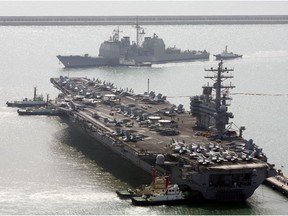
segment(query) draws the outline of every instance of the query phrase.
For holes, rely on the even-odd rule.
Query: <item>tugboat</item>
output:
[[[160,205],[167,204],[165,205],[172,204],[174,205],[179,204],[183,204],[186,200],[182,192],[177,184],[172,184],[174,185],[168,185],[166,189],[157,193],[158,192],[155,192],[150,195],[146,195],[131,197],[132,203],[132,204],[137,205],[143,206],[148,205]]]
[[[225,46],[225,50],[221,53],[213,56],[217,57],[216,58],[216,60],[227,59],[241,58],[243,55],[234,54],[233,52],[228,52],[227,50],[227,46]]]
[[[48,104],[48,94],[47,97],[47,101],[44,100],[43,95],[38,96],[36,93],[37,89],[38,88],[34,87],[34,96],[32,100],[29,100],[26,98],[21,101],[17,101],[11,102],[7,101],[6,103],[8,107],[28,107],[43,106],[47,106]]]
[[[129,188],[125,190],[117,190],[116,192],[119,197],[124,199],[127,198],[131,198],[136,196],[140,197],[144,195],[145,196],[149,196],[156,192],[160,193],[160,192],[165,190],[167,187],[167,182],[169,182],[168,178],[170,177],[166,176],[157,176],[155,167],[153,167],[152,170],[152,181],[150,185],[142,185],[135,189],[134,190]]]
[[[176,204],[180,204],[185,202],[186,200],[184,195],[177,184],[170,184],[170,181],[169,176],[157,176],[155,167],[153,167],[152,172],[152,181],[151,185],[147,186],[148,185],[141,186],[135,190],[128,189],[123,191],[116,191],[117,195],[121,198],[129,198],[131,199],[133,204],[138,205],[149,205]]]

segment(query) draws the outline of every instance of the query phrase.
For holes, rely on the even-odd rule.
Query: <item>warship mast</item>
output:
[[[138,15],[136,18],[136,43],[137,47],[140,47],[140,44],[142,40],[143,36],[145,33],[143,28],[139,25],[138,20]]]
[[[228,110],[229,103],[227,103],[227,100],[232,100],[232,98],[228,97],[229,89],[236,88],[232,84],[226,85],[223,83],[225,80],[233,78],[233,76],[231,75],[226,75],[223,73],[228,73],[235,70],[231,69],[226,68],[228,67],[223,68],[223,61],[221,60],[218,65],[218,69],[214,69],[213,67],[209,69],[205,69],[205,71],[209,71],[214,73],[215,74],[210,76],[206,76],[204,77],[210,79],[215,82],[212,88],[215,90],[216,94],[216,98],[211,100],[216,102],[215,103],[215,111],[214,115],[215,121],[215,129],[216,134],[215,134],[217,138],[222,138],[226,130],[226,126],[229,122],[229,118],[233,118],[234,117],[232,113],[231,112],[227,112]],[[209,86],[205,86],[202,88],[210,88]]]
[[[113,34],[112,41],[119,41],[119,36],[120,34],[119,25],[116,30],[115,28],[113,31]]]

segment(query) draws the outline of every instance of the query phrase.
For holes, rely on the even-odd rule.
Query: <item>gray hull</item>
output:
[[[58,55],[57,57],[62,64],[66,67],[68,68],[77,67],[87,67],[108,66],[120,66],[119,62],[119,58],[114,58],[96,57],[75,55],[65,56]],[[132,58],[134,58],[136,63],[149,62],[153,64],[165,63],[172,62],[181,62],[185,61],[202,60],[209,60],[209,53],[195,53],[197,54],[191,53],[180,53],[178,54],[165,54],[158,56],[137,56]]]
[[[175,182],[180,185],[186,185],[191,192],[191,198],[202,197],[207,200],[214,200],[228,202],[242,201],[252,196],[254,192],[263,182],[267,176],[267,165],[264,163],[258,164],[253,163],[243,166],[238,164],[232,165],[225,167],[218,167],[214,169],[207,169],[199,170],[199,172],[187,172],[184,177],[181,166],[176,165],[171,168],[170,172],[171,178],[171,182]],[[151,170],[152,162],[156,160],[156,155],[140,155],[132,148],[126,145],[117,145],[117,140],[106,131],[103,130],[99,124],[99,128],[96,125],[92,126],[87,121],[83,121],[83,118],[88,117],[83,113],[78,111],[77,115],[69,115],[70,122],[77,128],[84,131],[109,149],[123,158],[131,162],[138,167],[147,172],[147,174],[151,174]],[[253,174],[251,181],[245,185],[234,185],[226,184],[225,181],[230,182],[230,178],[233,176],[244,175],[249,175],[253,170],[257,170],[257,172]],[[159,173],[165,174],[165,167],[157,165],[156,168]],[[211,179],[213,179],[213,185],[210,183]],[[223,178],[225,175],[227,179]],[[244,166],[245,170],[243,170]]]
[[[92,57],[84,55],[85,56],[76,55],[64,56],[58,55],[57,57],[62,64],[66,67],[68,68],[81,67],[88,67],[107,66],[114,66],[119,65],[119,59],[108,58],[98,57]]]
[[[48,104],[46,101],[19,101],[9,102],[7,101],[6,103],[8,107],[30,107],[45,106]]]
[[[84,113],[80,112],[79,111],[78,115],[68,115],[68,119],[72,125],[76,128],[85,132],[96,140],[103,145],[115,153],[119,155],[123,158],[133,163],[133,164],[147,172],[147,174],[151,174],[151,164],[152,160],[154,163],[155,159],[155,158],[151,157],[151,155],[145,156],[141,159],[136,151],[126,145],[125,146],[117,144],[117,140],[112,136],[109,135],[107,131],[104,131],[101,127],[101,125],[95,125],[91,126],[88,122],[81,120],[83,117],[87,117]],[[62,118],[67,119],[65,116]],[[145,159],[146,156],[146,161]]]
[[[214,55],[216,58],[216,60],[225,60],[229,59],[242,58],[242,55],[228,56],[224,56],[220,54],[216,55]]]
[[[138,62],[150,62],[154,64],[164,63],[175,62],[191,61],[196,60],[209,60],[209,53],[195,53],[197,54],[191,53],[180,53],[176,54],[165,54],[157,56],[139,56],[135,57],[135,60]]]

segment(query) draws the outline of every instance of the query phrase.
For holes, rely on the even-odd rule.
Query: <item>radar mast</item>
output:
[[[142,42],[144,34],[145,34],[144,30],[145,29],[140,26],[139,27],[138,19],[138,15],[136,18],[136,43],[137,47],[140,47],[140,45]]]
[[[224,83],[225,80],[233,78],[233,76],[228,72],[235,70],[231,69],[226,68],[228,67],[223,68],[223,61],[221,60],[218,65],[218,66],[217,70],[212,67],[209,69],[205,69],[205,71],[209,71],[214,73],[214,74],[204,77],[214,81],[213,88],[216,93],[216,94],[215,98],[211,100],[216,102],[215,103],[215,114],[214,112],[215,124],[216,134],[219,138],[222,137],[226,130],[226,125],[229,124],[229,118],[233,118],[234,117],[232,113],[227,111],[230,104],[226,102],[228,101],[226,100],[232,100],[232,98],[228,96],[229,94],[229,90],[236,87],[231,84],[231,81],[229,85],[225,84]],[[207,86],[202,87],[205,88],[212,88],[208,86]],[[223,74],[228,73],[228,75]]]
[[[118,25],[117,29],[114,29],[112,34],[113,34],[112,42],[113,41],[119,41],[120,36],[119,36],[121,31],[119,30],[119,26]]]

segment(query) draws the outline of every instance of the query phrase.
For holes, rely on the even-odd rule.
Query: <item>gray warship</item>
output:
[[[274,165],[267,162],[267,158],[260,147],[254,143],[252,139],[247,140],[242,137],[245,127],[241,126],[238,130],[232,129],[230,120],[234,115],[227,110],[230,103],[229,90],[234,87],[231,83],[225,84],[232,77],[231,73],[232,69],[224,68],[222,60],[216,68],[211,68],[206,71],[213,74],[205,76],[213,81],[212,85],[204,86],[202,95],[190,97],[191,106],[189,111],[185,110],[181,104],[177,106],[169,103],[163,95],[148,91],[143,94],[135,94],[132,89],[120,89],[111,83],[97,79],[62,77],[50,79],[51,83],[62,92],[53,104],[66,113],[70,125],[80,129],[97,140],[97,144],[106,146],[110,150],[131,162],[151,175],[152,165],[157,171],[158,175],[169,175],[172,184],[178,184],[181,190],[188,191],[191,197],[195,199],[202,198],[213,201],[234,202],[243,201],[251,196],[259,185],[267,178],[276,175]]]
[[[37,89],[38,88],[34,87],[34,94],[33,99],[28,99],[26,98],[21,101],[7,101],[6,103],[8,107],[35,107],[46,106],[48,105],[48,101],[49,99],[47,94],[47,99],[45,102],[43,95],[37,95]]]
[[[68,55],[70,56],[57,55],[57,57],[62,64],[67,68],[72,67],[84,67],[107,66],[125,66],[125,64],[122,64],[123,60],[132,61],[135,63],[135,66],[149,63],[152,64],[172,62],[186,61],[197,60],[205,60],[209,59],[209,54],[206,50],[202,51],[190,50],[181,51],[175,47],[166,48],[164,41],[155,34],[151,37],[145,37],[143,42],[143,37],[145,33],[143,28],[136,24],[136,42],[131,43],[130,37],[123,37],[120,41],[119,32],[119,28],[113,31],[113,36],[108,40],[102,43],[99,49],[99,57],[94,57],[87,54],[81,55]]]

